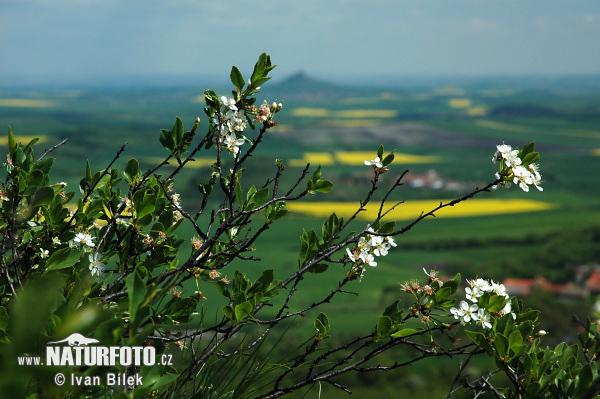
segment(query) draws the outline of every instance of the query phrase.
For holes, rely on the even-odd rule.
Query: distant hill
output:
[[[303,71],[298,71],[288,77],[284,80],[274,84],[269,83],[265,85],[263,92],[274,98],[297,99],[309,100],[310,99],[335,98],[341,98],[376,93],[379,91],[373,89],[352,87],[319,80],[312,77]]]

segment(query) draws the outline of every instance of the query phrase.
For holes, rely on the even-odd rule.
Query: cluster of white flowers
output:
[[[218,137],[215,138],[215,141],[221,144],[224,149],[237,156],[239,152],[239,147],[245,142],[244,138],[238,137],[238,135],[245,130],[246,126],[245,116],[243,111],[238,109],[235,99],[222,96],[221,101],[225,108],[225,112],[219,116],[215,116],[213,122],[218,128]]]
[[[541,182],[541,176],[539,172],[539,165],[532,163],[526,167],[522,165],[522,160],[519,156],[519,150],[513,150],[511,146],[503,144],[497,146],[497,150],[492,159],[492,163],[500,162],[510,170],[509,175],[512,175],[514,184],[518,184],[523,191],[528,192],[530,185],[534,185],[540,192],[544,189],[540,186]],[[510,181],[503,181],[501,184],[505,187],[510,187]],[[496,178],[500,180],[500,173],[496,173]]]
[[[220,100],[225,108],[223,112],[217,115],[213,118],[212,123],[218,128],[213,141],[222,148],[237,156],[240,150],[239,147],[245,143],[246,139],[242,134],[247,127],[247,123],[244,109],[239,109],[235,99],[222,96]],[[270,106],[265,99],[263,104],[259,107],[253,106],[250,110],[251,113],[256,114],[254,121],[261,123],[268,123],[275,125],[272,121],[272,116],[282,108],[282,104],[273,102]]]
[[[90,235],[91,234],[85,233],[80,232],[75,235],[73,241],[69,244],[74,247],[77,246],[84,246],[84,248],[86,252],[90,251],[92,250],[90,249],[95,247],[95,243],[92,241],[96,238]]]
[[[393,237],[389,236],[384,237],[376,235],[370,228],[367,232],[366,236],[360,238],[356,246],[352,250],[346,248],[347,253],[350,260],[355,263],[360,261],[364,264],[368,264],[370,266],[377,266],[377,262],[375,260],[375,256],[386,256],[391,247],[396,247],[397,245],[394,240]]]
[[[171,196],[171,200],[173,204],[176,209],[173,214],[174,220],[173,218],[173,223],[177,223],[179,221],[184,217],[182,213],[180,212],[181,206],[180,202],[181,198],[180,194],[178,193],[173,193]]]
[[[279,111],[282,107],[282,103],[273,102],[270,106],[265,99],[263,104],[259,107],[255,121],[265,123],[269,121],[274,113]]]
[[[511,304],[505,285],[480,278],[474,280],[467,280],[468,285],[465,290],[467,301],[461,300],[458,308],[452,307],[450,311],[454,317],[464,323],[468,323],[473,321],[485,328],[492,328],[491,317],[491,313],[483,307],[479,307],[479,298],[486,294],[504,297],[506,302],[503,308],[494,314],[501,315],[511,313],[515,318],[516,316],[512,311]]]

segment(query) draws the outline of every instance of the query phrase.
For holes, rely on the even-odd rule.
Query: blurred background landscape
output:
[[[284,107],[247,169],[262,172],[247,175],[246,187],[261,184],[276,171],[275,158],[281,158],[286,166],[284,185],[293,183],[307,163],[322,166],[324,177],[334,182],[333,192],[312,197],[271,228],[256,246],[256,255],[281,278],[296,269],[301,229],[318,228],[331,212],[348,217],[370,185],[372,170],[362,162],[374,158],[380,144],[397,155],[374,200],[379,200],[398,175],[408,170],[402,187],[387,202],[406,201],[389,217],[403,226],[444,199],[454,199],[494,180],[495,167],[490,159],[501,142],[520,148],[532,140],[541,154],[542,191],[523,192],[517,187],[489,192],[443,212],[396,239],[398,247],[365,274],[354,295],[339,297],[326,307],[334,335],[351,336],[369,327],[387,304],[400,297],[407,306],[411,297],[402,295],[399,283],[424,276],[422,269],[436,268],[445,278],[460,272],[464,278],[485,277],[505,282],[511,294],[523,297],[526,306],[543,310],[540,327],[548,331],[547,344],[576,338],[577,326],[570,321],[574,313],[583,319],[594,316],[600,285],[600,63],[597,47],[600,8],[596,3],[575,1],[569,6],[553,1],[503,5],[496,1],[424,2],[420,5],[380,1],[368,11],[357,2],[317,5],[310,2],[252,9],[236,0],[227,8],[215,5],[200,7],[184,1],[169,1],[143,9],[107,2],[66,2],[57,8],[40,1],[7,1],[0,22],[0,126],[10,126],[18,139],[24,142],[38,136],[37,154],[67,138],[68,142],[52,153],[57,159],[51,176],[76,191],[88,159],[95,171],[105,168],[125,142],[127,149],[115,165],[122,168],[130,157],[138,159],[144,171],[168,156],[157,140],[161,128],[169,129],[178,115],[188,130],[199,115],[206,126],[201,94],[211,88],[221,95],[230,94],[229,69],[234,63],[247,75],[260,52],[267,51],[279,66],[257,99],[282,102]],[[428,390],[432,376],[452,379],[455,370],[445,370],[436,359],[401,375],[358,376],[357,397],[377,385],[379,392],[408,392],[447,393],[446,386]],[[186,209],[193,211],[201,204],[197,186],[208,179],[215,148],[202,152],[174,185]],[[333,270],[307,278],[295,306],[312,304],[315,292],[330,292],[347,270]],[[243,16],[254,12],[267,17],[260,30],[252,20],[228,26],[227,17],[231,9]],[[220,304],[217,291],[206,286],[207,306]],[[159,38],[157,24],[177,25]],[[242,46],[236,37],[255,36],[257,40]],[[299,330],[311,328],[311,320],[297,320]],[[182,226],[179,235],[189,239],[192,230]],[[232,42],[241,49],[233,54],[228,47]],[[181,26],[197,27],[194,34]]]

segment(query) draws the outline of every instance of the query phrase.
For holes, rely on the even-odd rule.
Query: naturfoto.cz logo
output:
[[[84,366],[88,367],[95,366],[115,366],[119,365],[124,367],[135,366],[133,367],[163,365],[171,365],[171,354],[162,354],[158,363],[156,357],[156,349],[152,346],[95,346],[99,341],[95,339],[86,337],[78,333],[74,333],[62,340],[47,342],[45,363],[41,361],[40,357],[24,356],[18,358],[18,365],[23,366]],[[134,386],[143,385],[142,377],[137,373],[130,375],[123,373],[107,373],[105,380],[105,385],[110,386],[118,385],[127,386]],[[103,385],[101,376],[91,376],[82,377],[72,373],[70,380],[71,385]],[[64,385],[68,379],[61,373],[56,373],[55,380],[56,385]],[[66,344],[68,345],[56,346],[50,344]]]

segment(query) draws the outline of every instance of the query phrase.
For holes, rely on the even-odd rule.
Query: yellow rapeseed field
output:
[[[486,107],[482,106],[475,106],[467,109],[466,113],[470,116],[484,116],[487,114],[487,110]]]
[[[0,107],[30,108],[44,108],[57,106],[59,103],[58,101],[43,99],[30,99],[8,98],[0,98]]]
[[[348,110],[335,111],[334,116],[341,118],[355,118],[359,119],[370,118],[395,118],[398,114],[397,110],[371,109],[352,109]]]
[[[308,162],[312,165],[332,165],[335,161],[333,155],[329,153],[325,152],[307,152],[303,154],[303,159],[292,159],[287,162],[288,165],[294,167],[304,167]]]
[[[532,200],[518,199],[471,199],[453,206],[444,208],[435,213],[436,217],[449,218],[470,217],[541,211],[554,209],[557,205],[550,203]],[[295,202],[289,202],[286,207],[293,213],[297,213],[319,218],[325,218],[334,212],[341,217],[349,218],[358,208],[360,204],[351,202],[309,202],[305,203]],[[419,200],[411,201],[401,204],[386,216],[385,220],[412,220],[419,216],[422,212],[425,213],[435,208],[442,202],[450,202],[446,198],[437,200]],[[358,219],[371,220],[377,217],[379,209],[378,203],[368,205],[366,209],[358,215]]]
[[[376,153],[369,151],[349,151],[347,152],[336,152],[332,154],[327,152],[306,152],[301,159],[291,159],[286,162],[287,165],[294,167],[304,167],[308,162],[312,165],[331,165],[335,163],[354,166],[359,165],[364,165],[364,160],[371,160],[376,157]],[[434,156],[424,156],[400,153],[395,153],[394,164],[401,164],[434,163],[442,162],[442,158]]]
[[[321,108],[297,107],[299,108],[295,108],[291,111],[293,116],[302,117],[326,117],[330,115],[329,111],[327,109]]]
[[[467,108],[471,107],[472,103],[471,99],[467,98],[452,98],[448,100],[448,105],[452,108]]]
[[[373,159],[377,155],[373,152],[353,151],[351,152],[336,152],[335,155],[336,161],[341,164],[350,165],[364,165],[364,161]],[[424,156],[400,153],[395,153],[394,164],[405,164],[428,163],[436,163],[441,161],[441,157],[429,156]]]
[[[347,119],[362,119],[369,118],[376,119],[393,118],[398,115],[398,110],[372,109],[353,109],[336,111],[332,111],[322,108],[297,107],[292,110],[292,115],[298,117],[329,117]]]
[[[39,144],[44,143],[48,141],[48,137],[44,135],[15,135],[14,140],[15,138],[15,142],[24,144],[25,145],[29,143],[32,139],[37,138],[38,138],[37,144]]]
[[[381,120],[375,119],[350,119],[346,120],[327,120],[324,124],[328,126],[345,127],[370,127],[380,125],[382,124]]]

